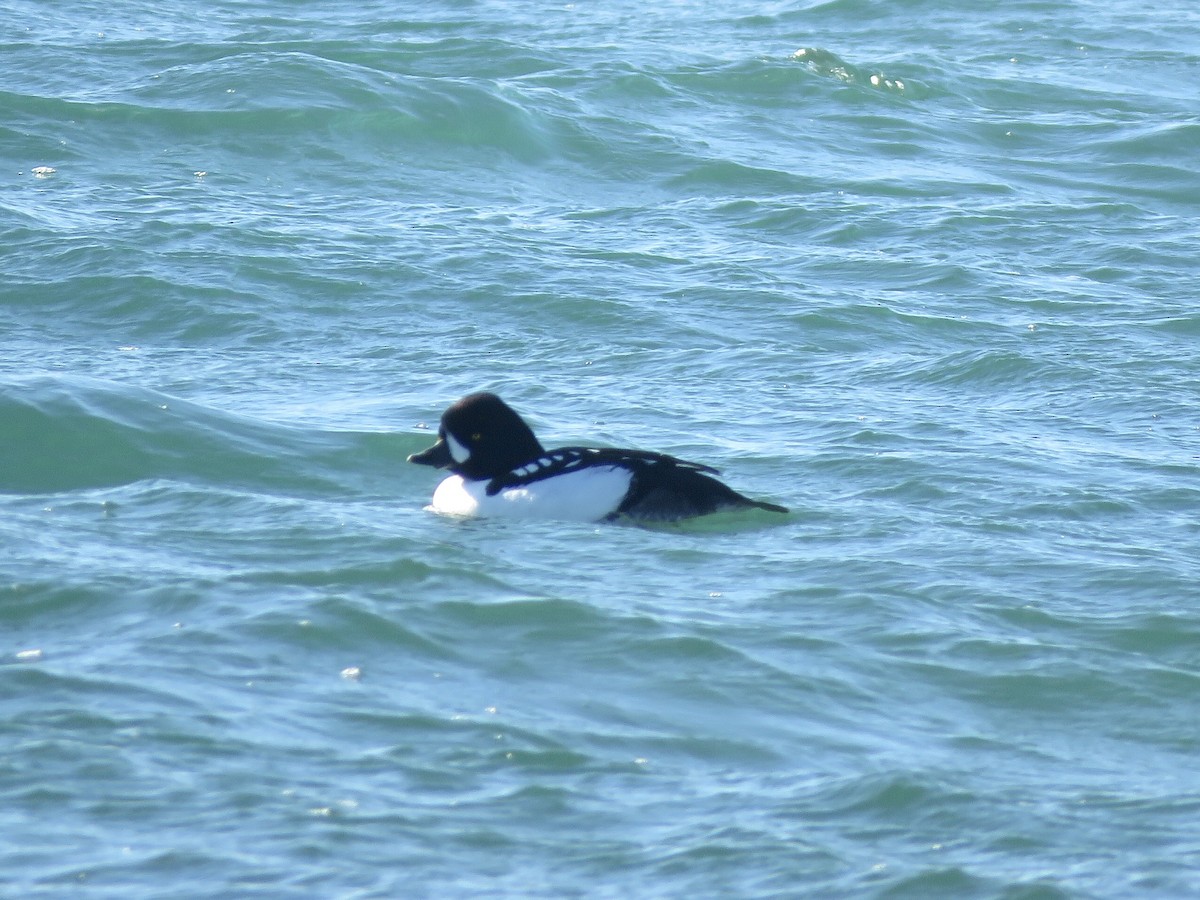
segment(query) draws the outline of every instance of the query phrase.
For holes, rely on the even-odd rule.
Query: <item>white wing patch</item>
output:
[[[546,474],[555,477],[584,465],[590,461],[582,454],[595,454],[595,450],[573,450],[552,452],[513,470],[510,474],[519,479],[525,479],[547,470],[554,470]]]

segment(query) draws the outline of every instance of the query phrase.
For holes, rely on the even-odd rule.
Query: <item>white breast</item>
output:
[[[558,475],[520,487],[505,489],[490,497],[486,493],[488,481],[469,481],[456,474],[447,478],[436,487],[430,509],[438,513],[461,516],[484,516],[592,521],[602,519],[616,510],[629,488],[632,473],[622,467],[592,467]]]

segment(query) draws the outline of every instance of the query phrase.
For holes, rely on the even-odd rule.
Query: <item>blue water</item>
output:
[[[1175,898],[1200,895],[1200,310],[1200,14],[1192,4],[1028,0],[987,9],[922,2],[449,4],[348,2],[0,3],[0,896]],[[550,445],[588,443],[656,449],[717,466],[736,489],[792,507],[786,519],[751,511],[671,527],[450,521],[425,511],[437,474],[403,461],[430,441],[442,408],[477,389],[498,390]]]

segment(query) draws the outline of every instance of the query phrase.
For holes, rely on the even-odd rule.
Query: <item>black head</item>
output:
[[[544,450],[527,424],[494,393],[481,392],[466,396],[449,407],[442,415],[437,442],[427,450],[409,457],[408,462],[448,469],[455,473],[471,479],[495,478],[542,455]]]

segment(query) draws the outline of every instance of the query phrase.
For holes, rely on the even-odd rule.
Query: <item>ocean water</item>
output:
[[[1031,0],[993,5],[899,2],[445,2],[0,3],[0,895],[7,897],[598,897],[1175,898],[1200,895],[1200,17],[1194,4]],[[500,391],[550,444],[587,442],[659,450],[718,466],[736,489],[791,506],[787,518],[754,512],[665,527],[445,520],[425,510],[437,473],[407,464],[451,400],[478,388]]]

